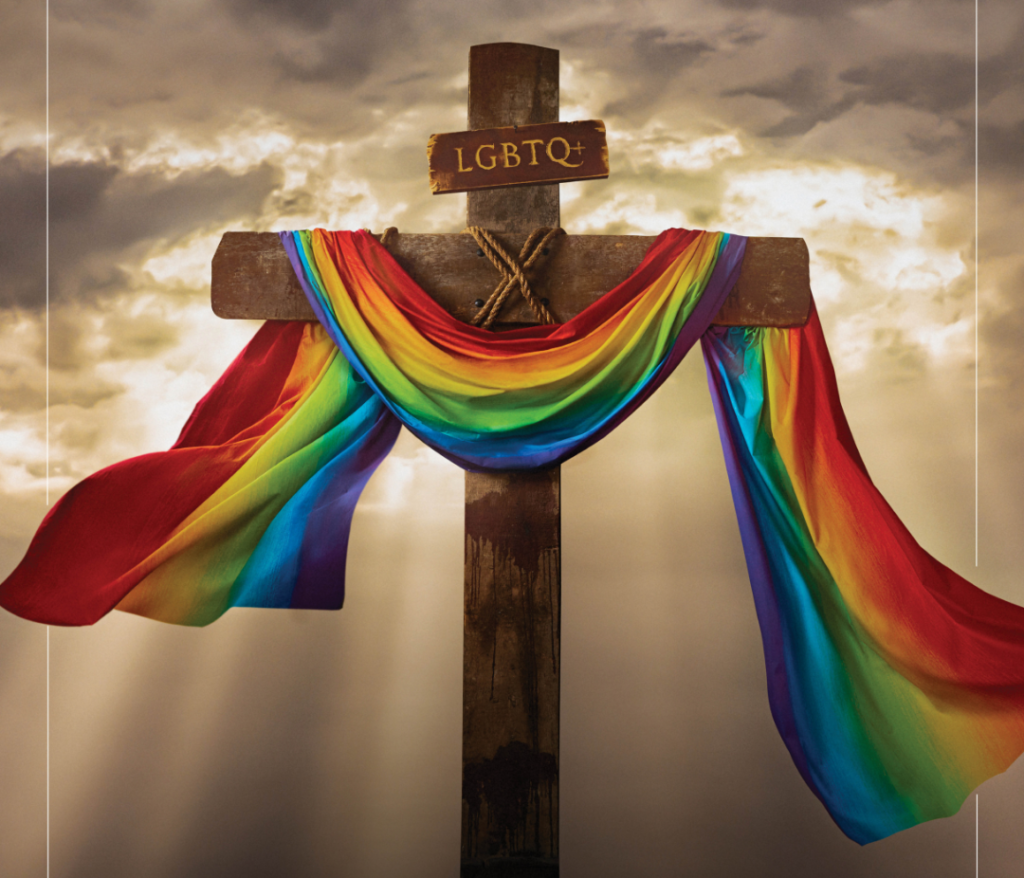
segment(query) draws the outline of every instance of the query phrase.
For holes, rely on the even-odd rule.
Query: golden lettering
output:
[[[497,157],[492,155],[490,165],[486,165],[482,164],[480,155],[482,150],[488,148],[494,150],[494,144],[483,144],[476,151],[475,159],[478,167],[485,170],[491,170],[496,167]]]
[[[552,161],[569,168],[580,167],[583,163],[582,159],[577,165],[567,161],[573,151],[582,151],[584,148],[577,142],[577,147],[571,147],[566,139],[562,137],[555,137],[550,140],[545,148],[548,156]],[[552,145],[559,141],[563,144],[565,150],[561,158],[556,157],[552,150]]]
[[[502,142],[503,154],[503,160],[505,168],[516,167],[520,165],[521,161],[515,144],[508,142]],[[510,159],[514,159],[514,163],[510,164]]]
[[[462,156],[463,148],[461,147],[455,147],[455,151],[457,152],[458,156],[458,172],[470,172],[473,168],[467,168],[463,167],[463,154]]]
[[[544,144],[544,141],[539,139],[535,139],[533,140],[526,140],[522,142],[522,146],[530,145],[531,149],[531,160],[529,164],[532,166],[538,165],[536,153],[536,144]]]

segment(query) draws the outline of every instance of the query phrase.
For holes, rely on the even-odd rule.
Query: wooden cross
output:
[[[558,876],[558,803],[560,618],[560,471],[558,466],[538,472],[465,474],[465,519],[462,876]],[[558,122],[558,51],[529,45],[501,43],[471,47],[469,59],[469,128],[478,129]],[[212,309],[223,318],[315,320],[276,233],[229,232],[223,236],[212,263]],[[789,326],[805,323],[810,305],[808,250],[802,238],[750,238],[737,285],[714,322],[720,325]],[[571,318],[634,272],[653,238],[641,236],[568,236],[560,241],[534,288],[560,322]],[[388,249],[410,276],[452,315],[468,323],[495,285],[496,273],[468,234],[399,234]],[[515,254],[535,227],[559,227],[559,189],[555,184],[469,191],[467,224],[491,231]],[[524,301],[505,311],[499,328],[537,323]]]

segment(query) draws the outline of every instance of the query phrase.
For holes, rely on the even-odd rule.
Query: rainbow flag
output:
[[[267,322],[195,409],[170,451],[143,455],[103,469],[70,489],[47,513],[18,568],[0,585],[0,605],[25,618],[56,625],[90,625],[115,607],[159,620],[190,625],[206,625],[232,606],[338,609],[342,604],[348,531],[361,488],[397,439],[399,425],[350,367],[318,324]]]
[[[1006,770],[1024,749],[1024,609],[983,592],[935,560],[919,546],[872,483],[857,450],[840,403],[835,377],[816,312],[799,329],[711,328],[701,339],[763,642],[770,702],[774,721],[800,773],[848,837],[864,844],[929,819],[955,814],[971,791],[989,777]]]
[[[613,430],[670,375],[719,310],[739,274],[746,239],[724,234],[675,230],[660,235],[632,276],[568,323],[533,327],[498,334],[457,322],[418,287],[370,234],[317,231],[282,233],[282,241],[318,319],[359,374],[407,428],[443,455],[469,470],[513,470],[545,467],[569,458]]]
[[[597,441],[625,419],[663,382],[699,338],[703,347],[764,645],[770,704],[777,726],[800,773],[845,833],[862,844],[957,810],[975,785],[1006,769],[1024,749],[1024,609],[986,594],[938,563],[918,546],[869,480],[846,423],[817,315],[796,329],[711,327],[740,270],[746,239],[719,233],[671,230],[659,236],[635,274],[568,323],[495,334],[458,323],[431,300],[369,234],[317,230],[281,233],[283,243],[320,324],[267,323],[197,407],[173,449],[116,464],[77,484],[47,514],[19,567],[0,586],[0,604],[21,616],[50,624],[88,625],[115,608],[179,624],[205,625],[233,606],[340,608],[348,532],[358,495],[404,425],[443,455],[470,470],[528,469],[556,465]]]

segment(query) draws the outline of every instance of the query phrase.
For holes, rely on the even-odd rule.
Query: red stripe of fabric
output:
[[[451,316],[416,284],[396,261],[367,234],[325,233],[325,243],[346,287],[355,290],[363,288],[367,278],[387,291],[387,295],[424,336],[443,347],[475,347],[480,354],[497,355],[528,353],[544,350],[586,335],[621,309],[628,307],[652,282],[662,275],[685,248],[702,233],[697,231],[669,230],[659,235],[649,248],[640,265],[627,279],[566,323],[534,326],[499,333],[468,326]],[[496,285],[499,276],[495,270]]]
[[[50,509],[21,563],[0,587],[0,605],[24,618],[55,625],[90,625],[111,610],[137,582],[126,574],[158,548],[181,522],[237,470],[257,446],[258,440],[286,415],[299,397],[294,365],[308,324],[267,322],[196,407],[172,450],[143,455],[106,467],[73,487]]]

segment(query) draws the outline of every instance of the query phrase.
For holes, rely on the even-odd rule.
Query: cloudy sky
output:
[[[192,406],[257,328],[211,315],[208,265],[222,231],[314,227],[457,232],[464,226],[465,196],[430,196],[424,150],[430,133],[464,129],[469,45],[514,40],[560,49],[562,120],[602,118],[610,131],[611,179],[562,187],[562,223],[570,233],[652,234],[670,225],[806,238],[814,288],[854,433],[875,481],[926,549],[988,591],[1024,604],[1024,463],[1018,449],[1024,431],[1020,228],[1024,227],[1024,7],[1008,0],[981,3],[979,56],[980,238],[975,260],[974,4],[941,0],[749,0],[581,2],[374,0],[50,0],[49,370],[46,343],[46,10],[42,0],[1,0],[0,52],[0,577],[17,564],[48,504],[87,473],[129,456],[170,446]],[[406,436],[369,485],[354,526],[346,607],[340,614],[235,610],[206,630],[183,629],[116,613],[88,630],[51,629],[51,839],[54,876],[454,876],[460,824],[462,474]],[[974,874],[974,808],[862,848],[845,839],[801,781],[770,721],[758,633],[701,363],[695,355],[625,427],[563,468],[562,871],[571,876],[947,876]],[[4,614],[0,624],[0,874],[45,874],[47,629]],[[1015,875],[1024,856],[1024,764],[980,788],[980,874]],[[975,567],[975,333],[978,338],[978,562]]]

